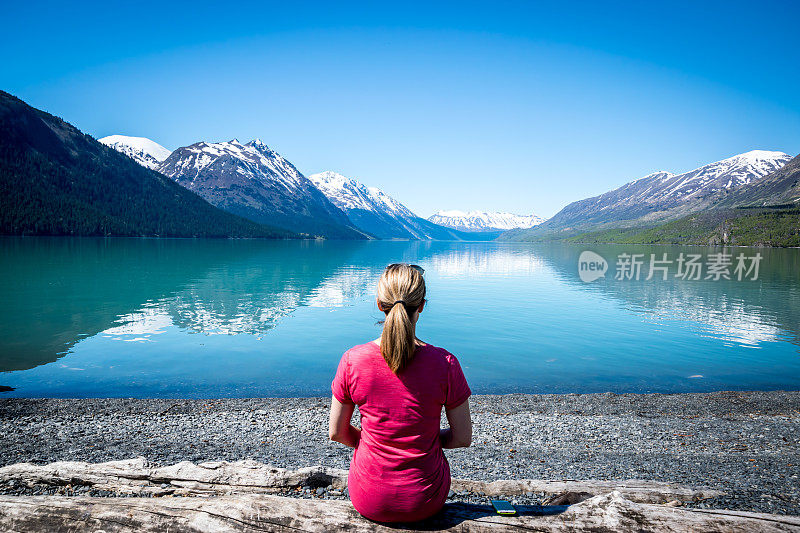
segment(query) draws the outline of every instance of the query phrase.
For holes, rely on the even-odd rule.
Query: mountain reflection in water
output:
[[[204,397],[326,394],[339,357],[348,347],[378,337],[381,315],[374,306],[374,286],[386,264],[405,260],[425,267],[429,301],[419,325],[419,337],[456,352],[476,392],[688,391],[693,390],[797,388],[799,384],[800,250],[765,249],[758,281],[615,280],[612,273],[589,284],[577,276],[577,258],[586,247],[558,244],[431,242],[388,242],[41,238],[0,240],[4,259],[0,265],[0,290],[5,302],[0,323],[0,384],[17,389],[2,396],[121,396]],[[619,253],[713,253],[714,249],[673,247],[593,246],[612,266]]]

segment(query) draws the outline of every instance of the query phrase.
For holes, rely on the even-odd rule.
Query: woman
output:
[[[329,426],[330,439],[354,448],[348,480],[349,495],[354,506],[364,517],[381,522],[420,521],[438,512],[443,506],[450,488],[450,470],[442,448],[470,447],[472,431],[468,400],[471,393],[457,359],[445,350],[416,339],[415,326],[424,307],[426,290],[422,269],[416,265],[394,264],[387,267],[378,282],[377,307],[386,314],[381,338],[352,348],[342,356],[332,387],[333,394]],[[356,404],[360,407],[361,429],[354,427],[350,422]],[[450,427],[440,431],[441,410],[444,406]]]

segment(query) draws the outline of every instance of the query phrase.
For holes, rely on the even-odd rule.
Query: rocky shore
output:
[[[723,392],[698,394],[627,394],[474,396],[471,401],[475,431],[472,448],[447,452],[453,477],[488,481],[500,479],[654,480],[722,490],[725,495],[683,505],[700,507],[800,515],[800,392]],[[347,469],[351,451],[326,439],[328,398],[179,400],[143,399],[7,399],[0,399],[0,466],[24,462],[43,464],[58,461],[102,462],[142,456],[155,465],[169,465],[185,460],[194,462],[249,459],[287,469],[318,465]],[[289,495],[311,498],[342,498],[346,495],[328,487],[303,487]],[[0,484],[0,494],[25,494],[49,489]],[[539,504],[542,494],[532,493],[515,496],[519,503]],[[479,503],[480,495],[453,492],[452,499]]]

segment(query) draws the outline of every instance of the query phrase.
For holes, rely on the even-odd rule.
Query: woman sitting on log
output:
[[[330,439],[354,448],[348,479],[349,496],[356,510],[367,518],[382,522],[418,521],[437,513],[444,506],[451,484],[449,465],[442,450],[446,448],[468,447],[471,443],[472,431],[468,398],[471,392],[456,357],[444,349],[423,342],[416,338],[415,326],[425,304],[426,291],[422,268],[416,265],[392,264],[385,269],[378,283],[377,304],[386,317],[380,339],[350,348],[342,357],[331,388],[333,393],[329,427]],[[356,404],[361,416],[361,430],[350,424]],[[441,408],[445,409],[450,428],[440,430]]]

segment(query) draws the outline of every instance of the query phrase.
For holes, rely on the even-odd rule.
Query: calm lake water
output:
[[[650,253],[676,261],[681,254],[701,254],[706,263],[723,248],[547,245],[533,244],[438,242],[299,242],[58,238],[1,238],[0,287],[0,385],[16,389],[0,396],[101,397],[234,397],[326,395],[339,358],[348,347],[377,338],[381,316],[374,303],[374,286],[385,264],[402,260],[424,266],[429,300],[417,329],[421,339],[447,348],[457,355],[476,393],[539,392],[669,392],[758,389],[800,389],[800,250],[732,248],[731,280],[686,280],[676,277],[677,263],[668,266],[667,281],[660,270],[647,281]],[[606,276],[589,283],[579,279],[578,257],[588,248],[607,260]],[[623,254],[645,254],[640,279],[615,279],[618,258]],[[757,280],[735,278],[735,256],[762,254]]]

